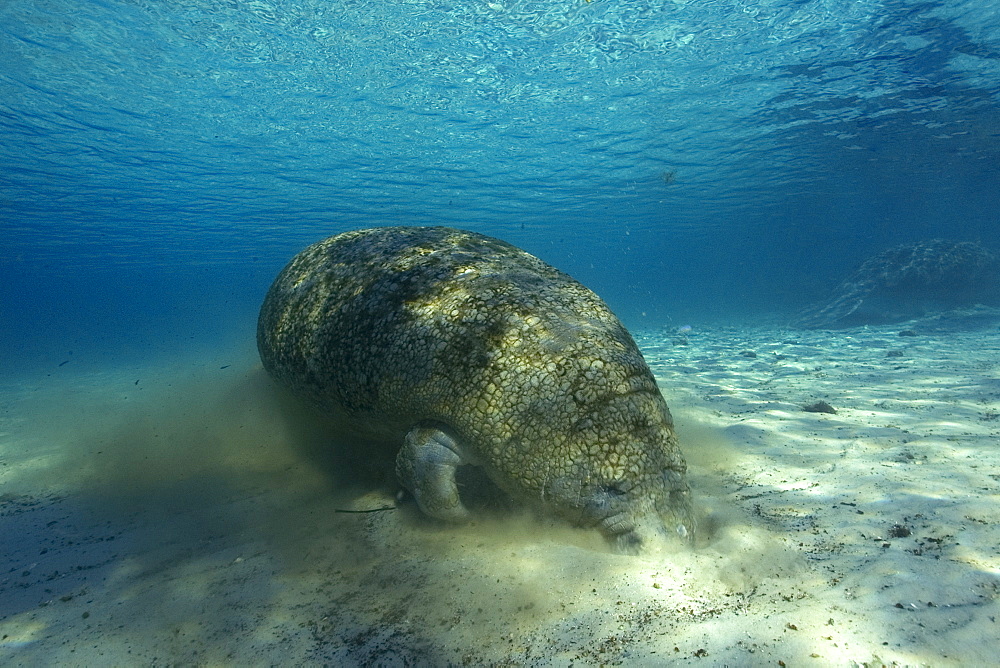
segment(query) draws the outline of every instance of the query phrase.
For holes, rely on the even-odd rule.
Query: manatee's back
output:
[[[258,323],[258,347],[265,368],[273,377],[335,417],[346,419],[351,427],[376,438],[399,439],[416,421],[440,421],[467,432],[482,432],[486,412],[499,421],[506,410],[500,404],[516,393],[517,377],[496,376],[497,358],[503,354],[509,376],[538,362],[531,350],[539,313],[559,324],[555,335],[573,339],[573,318],[578,329],[621,326],[596,295],[566,275],[516,247],[482,235],[446,228],[384,227],[345,233],[314,244],[295,257],[276,279],[265,300]],[[464,433],[469,439],[480,440],[482,433]]]

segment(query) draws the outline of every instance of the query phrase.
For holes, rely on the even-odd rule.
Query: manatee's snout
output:
[[[676,513],[669,513],[665,516],[656,514],[638,520],[625,532],[605,534],[617,551],[627,554],[639,554],[653,550],[659,547],[666,548],[693,544],[695,532],[692,520],[681,519]]]
[[[661,520],[669,538],[673,540],[678,539],[687,544],[693,544],[696,532],[696,522],[690,489],[683,475],[674,471],[668,471],[664,474],[665,484],[665,494],[659,498],[657,505],[658,516]]]
[[[648,485],[639,484],[625,488],[621,484],[600,486],[589,493],[585,506],[585,514],[595,521],[597,528],[618,551],[628,554],[638,554],[659,547],[693,544],[696,527],[689,488],[682,474],[674,471],[666,471],[662,476],[650,481]]]

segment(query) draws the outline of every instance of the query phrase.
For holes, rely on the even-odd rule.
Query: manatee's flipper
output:
[[[470,513],[461,502],[455,477],[458,466],[467,463],[459,453],[459,447],[453,438],[438,428],[416,427],[408,432],[396,459],[396,475],[401,484],[413,494],[421,510],[428,515],[444,521],[457,522],[466,520]]]

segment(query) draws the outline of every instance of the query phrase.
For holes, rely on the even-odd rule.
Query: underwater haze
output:
[[[85,347],[143,355],[145,347],[202,336],[246,336],[263,293],[278,269],[304,245],[340,231],[378,225],[445,224],[499,236],[557,266],[598,292],[628,324],[653,325],[699,317],[720,320],[803,306],[871,253],[902,242],[938,237],[990,241],[997,232],[1000,19],[991,4],[978,1],[820,0],[801,2],[310,2],[173,1],[11,2],[1,7],[0,162],[5,366]]]
[[[665,662],[967,665],[994,662],[1000,590],[1000,420],[1000,286],[1000,143],[1000,6],[985,0],[3,0],[0,8],[0,664],[74,664],[661,665]],[[261,370],[254,343],[258,310],[277,272],[302,248],[336,233],[382,225],[446,225],[502,238],[564,271],[600,295],[635,336],[677,421],[703,528],[693,550],[653,557],[612,555],[591,536],[514,512],[487,513],[467,528],[443,528],[407,511],[349,514],[394,505],[392,486],[349,469],[331,454],[326,424],[278,390]],[[903,306],[877,292],[920,263],[920,255],[941,267],[948,291],[909,295]]]

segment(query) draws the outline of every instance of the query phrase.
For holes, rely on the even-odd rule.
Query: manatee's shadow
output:
[[[275,384],[273,390],[276,399],[288,421],[298,453],[327,477],[331,491],[346,503],[374,492],[387,499],[393,499],[398,509],[403,512],[407,522],[416,524],[441,525],[438,521],[431,519],[420,512],[411,494],[401,487],[395,472],[395,460],[402,443],[381,442],[359,438],[345,432],[341,426],[326,417],[318,410],[289,391]],[[519,507],[513,499],[499,488],[480,467],[466,465],[457,468],[456,481],[463,504],[478,517],[501,517]]]
[[[199,373],[192,379],[164,379],[162,389],[122,409],[120,388],[102,388],[75,406],[57,404],[65,422],[45,435],[62,440],[43,470],[9,481],[26,491],[0,495],[0,534],[6,536],[0,579],[1,664],[10,650],[24,663],[57,663],[68,658],[67,647],[131,647],[149,663],[164,653],[183,663],[231,663],[234,650],[246,658],[254,646],[244,631],[263,625],[276,630],[290,624],[287,609],[299,610],[296,623],[301,623],[315,603],[308,595],[289,609],[288,592],[315,578],[324,583],[377,569],[401,549],[392,539],[399,528],[395,518],[382,517],[373,525],[370,515],[338,515],[335,510],[372,491],[391,500],[395,489],[391,457],[374,456],[366,447],[338,447],[326,421],[281,391],[257,367],[238,374]],[[440,663],[430,645],[419,656],[432,663]],[[295,647],[302,653],[315,645],[307,640]],[[198,652],[173,643],[181,637]],[[428,644],[416,629],[412,637]]]
[[[291,442],[297,454],[321,471],[327,480],[330,491],[345,498],[375,491],[391,496],[396,493],[398,486],[395,479],[394,460],[395,453],[389,444],[351,438],[332,420],[326,417],[317,409],[272,381],[268,380],[272,392],[289,434]]]

